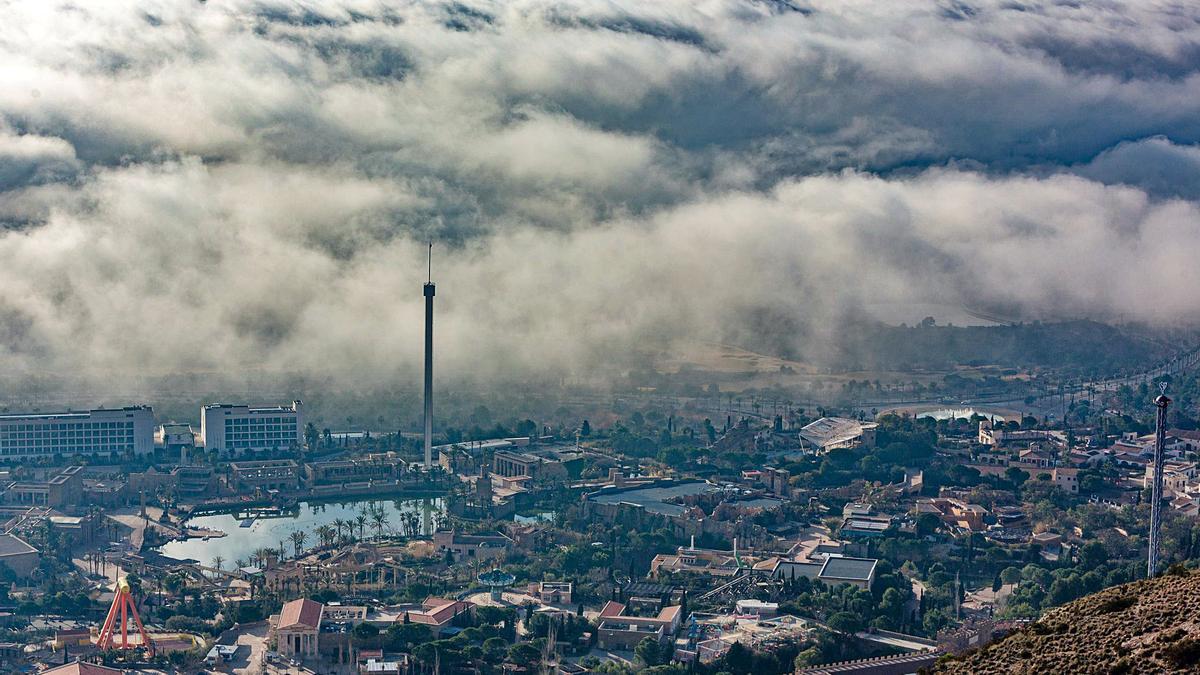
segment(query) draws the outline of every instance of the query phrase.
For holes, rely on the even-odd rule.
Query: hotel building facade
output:
[[[252,407],[243,405],[217,404],[204,406],[201,410],[201,437],[207,451],[230,452],[282,450],[303,445],[303,417],[301,401],[295,400],[290,406]]]
[[[65,457],[84,454],[119,455],[130,454],[140,455],[153,452],[155,423],[152,408],[146,405],[113,409],[97,409],[88,411],[41,414],[0,414],[0,461],[10,461],[59,455]]]

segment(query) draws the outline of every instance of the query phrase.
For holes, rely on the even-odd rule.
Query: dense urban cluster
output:
[[[1200,433],[1195,418],[1193,355],[1172,365],[1115,379],[1027,385],[994,409],[967,401],[867,408],[844,400],[813,407],[755,390],[684,397],[644,390],[589,407],[575,423],[493,418],[486,409],[437,430],[430,465],[424,463],[421,435],[355,428],[332,430],[298,401],[275,406],[203,404],[199,423],[157,421],[151,407],[0,416],[0,454],[21,457],[4,471],[0,571],[5,579],[0,657],[9,668],[59,664],[74,673],[106,668],[344,673],[485,672],[781,674],[931,669],[1082,596],[1144,577],[1153,447],[1151,395],[1165,382],[1178,390],[1166,439],[1163,557],[1168,565],[1200,554]],[[849,380],[842,394],[868,396],[888,387]]]

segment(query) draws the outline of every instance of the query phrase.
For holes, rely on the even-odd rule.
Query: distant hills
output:
[[[753,352],[794,360],[842,371],[872,371],[949,370],[961,365],[990,365],[1014,369],[1047,368],[1071,370],[1083,375],[1103,374],[1153,363],[1193,345],[1197,337],[1194,331],[1153,329],[1136,324],[1112,325],[1088,320],[984,326],[940,325],[926,321],[914,326],[892,325],[864,318],[852,318],[817,332],[811,325],[775,314],[770,321],[758,316],[728,341]]]
[[[861,364],[867,369],[901,370],[907,367],[942,369],[958,365],[995,365],[1018,368],[1038,367],[1073,368],[1088,371],[1109,371],[1157,361],[1189,345],[1175,343],[1172,336],[1133,326],[1115,326],[1084,320],[1066,322],[989,326],[954,326],[922,325],[914,327],[892,326],[875,323],[858,325],[846,331],[833,357],[851,365]]]

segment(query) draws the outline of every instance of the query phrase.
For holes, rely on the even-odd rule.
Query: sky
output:
[[[1200,319],[1200,5],[1190,2],[760,0],[412,2],[98,1],[0,1],[0,368],[10,374],[296,371],[337,378],[391,378],[419,367],[426,240],[433,240],[439,364],[450,372],[490,375],[549,369],[583,373],[620,363],[624,355],[696,339],[736,341],[775,331],[804,355],[866,306],[918,304],[996,308],[1020,317],[1076,317],[1178,326]]]

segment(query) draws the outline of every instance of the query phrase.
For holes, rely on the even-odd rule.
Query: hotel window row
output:
[[[125,409],[113,409],[38,415],[0,415],[0,456],[14,459],[27,456],[37,456],[85,454],[144,453],[153,450],[153,412],[147,407],[133,407]]]

